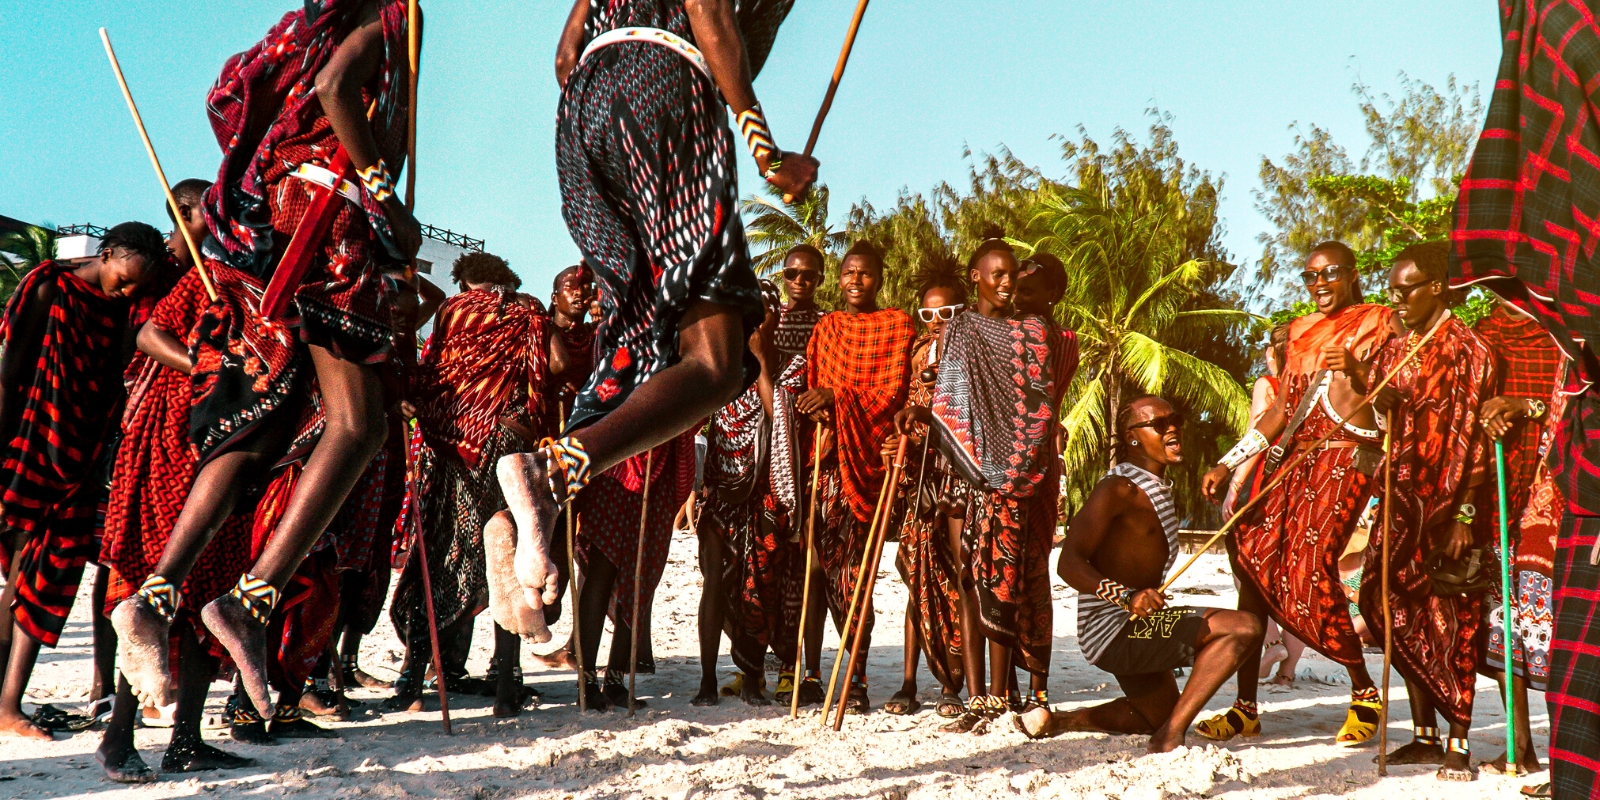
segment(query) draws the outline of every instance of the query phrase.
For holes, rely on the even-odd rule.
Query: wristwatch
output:
[[[1528,408],[1526,416],[1530,419],[1537,419],[1541,418],[1546,414],[1548,407],[1544,401],[1536,399],[1530,399],[1526,401]]]
[[[1454,518],[1455,521],[1466,525],[1471,526],[1475,520],[1476,516],[1476,510],[1474,505],[1470,503],[1463,503],[1459,506]]]

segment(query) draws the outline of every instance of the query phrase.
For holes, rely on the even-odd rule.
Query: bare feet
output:
[[[1530,748],[1519,747],[1521,754],[1517,760],[1517,775],[1526,775],[1544,771],[1544,767],[1535,752]],[[1506,756],[1503,752],[1493,760],[1483,762],[1479,765],[1481,772],[1497,775],[1506,775]]]
[[[146,764],[136,750],[131,747],[125,749],[119,748],[109,751],[103,748],[96,751],[96,759],[103,767],[106,777],[113,782],[129,784],[153,783],[159,779],[159,775]]]
[[[548,668],[571,671],[575,671],[577,667],[577,662],[570,649],[570,640],[568,644],[548,654],[534,654],[533,659]]]
[[[1413,741],[1389,753],[1385,759],[1388,766],[1405,765],[1417,765],[1421,764],[1434,765],[1443,764],[1445,760],[1445,750],[1441,743],[1424,743]]]
[[[509,512],[502,511],[495,514],[486,525],[483,533],[489,599],[492,618],[501,628],[537,643],[547,642],[552,638],[542,612],[530,606],[519,582],[515,564],[518,551],[516,527]]]
[[[169,623],[141,597],[136,595],[120,603],[113,611],[111,617],[112,625],[117,634],[117,664],[123,676],[127,679],[136,698],[145,706],[166,706],[173,703],[168,668]]]
[[[344,672],[343,678],[347,686],[352,684],[369,689],[393,689],[393,682],[380,679],[365,672],[352,661],[346,661],[343,667]]]
[[[1270,644],[1263,652],[1258,680],[1264,680],[1273,673],[1277,664],[1288,658],[1288,649],[1280,640]]]
[[[504,457],[497,463],[497,475],[509,510],[516,527],[515,577],[523,589],[527,605],[536,611],[557,601],[558,572],[548,556],[550,539],[560,510],[550,492],[546,457],[542,452],[513,454]]]
[[[1014,717],[1014,723],[1017,728],[1031,739],[1041,739],[1049,736],[1056,732],[1053,728],[1054,714],[1049,708],[1042,706],[1036,706]]]
[[[1282,675],[1281,673],[1276,675],[1271,680],[1266,681],[1267,685],[1281,687],[1293,687],[1296,678],[1292,675]]]
[[[770,706],[772,702],[765,697],[763,690],[765,681],[763,676],[753,677],[745,674],[739,697],[746,705],[758,707]]]
[[[269,717],[276,710],[271,698],[266,667],[265,626],[258,623],[233,595],[225,595],[208,603],[201,611],[202,622],[210,632],[218,638],[235,662],[246,698],[262,717]]]
[[[1441,767],[1436,772],[1436,777],[1441,781],[1464,782],[1475,781],[1478,776],[1477,771],[1471,765],[1470,753],[1465,753],[1451,750],[1446,752]]]
[[[709,707],[718,705],[720,701],[720,691],[714,675],[703,679],[697,694],[691,701],[691,705],[699,707]]]
[[[53,741],[53,734],[37,726],[25,716],[6,713],[0,715],[0,734],[46,741]]]
[[[183,773],[218,770],[242,769],[254,766],[256,762],[252,759],[233,755],[197,740],[173,742],[164,753],[161,764],[161,771],[167,773]]]
[[[1147,748],[1147,753],[1159,753],[1170,752],[1180,747],[1186,746],[1186,726],[1178,727],[1174,730],[1172,725],[1167,725],[1152,735]]]

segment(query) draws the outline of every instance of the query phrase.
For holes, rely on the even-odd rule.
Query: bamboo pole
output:
[[[822,447],[822,426],[818,423],[815,427],[813,450],[813,467],[805,537],[806,557],[803,578],[802,603],[796,649],[796,663],[793,678],[790,713],[790,719],[798,718],[799,690],[803,681],[805,633],[815,549],[814,529]]]
[[[1389,587],[1390,577],[1392,478],[1392,434],[1395,423],[1391,412],[1385,432],[1384,449],[1384,501],[1382,509],[1382,530],[1380,587],[1382,595],[1382,612],[1384,620],[1384,645],[1379,734],[1378,773],[1380,777],[1387,776],[1387,731],[1392,654],[1392,622]]]
[[[635,555],[634,576],[634,591],[630,629],[631,639],[628,696],[628,714],[630,718],[635,716],[635,691],[640,628],[642,627],[639,613],[642,590],[642,570],[647,530],[649,495],[653,457],[653,449],[646,452],[638,543]]]
[[[868,5],[869,0],[859,0],[823,101],[815,118],[803,154],[809,157],[813,152],[825,119],[830,110],[852,51],[854,43]],[[786,193],[783,198],[785,203],[793,203],[796,198]]]
[[[124,98],[132,115],[144,146],[156,173],[163,192],[191,258],[192,263],[210,300],[217,300],[217,294],[214,284],[201,258],[198,248],[184,223],[184,219],[148,134],[115,53],[106,28],[101,27],[98,32]]]
[[[856,661],[864,641],[865,624],[864,617],[870,612],[873,593],[883,551],[893,507],[893,497],[903,470],[907,438],[901,435],[894,463],[890,470],[891,477],[887,494],[891,498],[883,504],[882,521],[877,528],[875,537],[869,534],[868,549],[872,554],[868,573],[858,577],[858,584],[864,584],[862,595],[863,600],[858,612],[861,618],[855,623],[846,671],[846,677],[834,712],[833,731],[841,730],[846,708],[847,694],[855,671]]]

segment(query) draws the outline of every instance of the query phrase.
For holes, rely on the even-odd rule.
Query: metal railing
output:
[[[72,225],[58,226],[56,230],[57,236],[65,236],[84,235],[99,238],[103,238],[107,233],[107,229],[103,227],[87,223],[80,225]]]
[[[421,232],[423,236],[472,252],[482,252],[484,247],[484,240],[472,238],[449,230],[426,224],[421,224]]]

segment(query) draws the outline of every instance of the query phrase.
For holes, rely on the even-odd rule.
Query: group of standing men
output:
[[[1171,750],[1228,674],[1239,673],[1238,702],[1196,729],[1213,740],[1260,733],[1255,691],[1265,619],[1349,668],[1354,692],[1339,741],[1357,745],[1376,735],[1380,705],[1354,621],[1392,640],[1418,728],[1392,762],[1441,762],[1440,777],[1467,778],[1474,671],[1487,668],[1551,691],[1557,792],[1576,796],[1595,781],[1591,749],[1600,736],[1585,667],[1596,559],[1571,557],[1594,543],[1594,269],[1575,243],[1595,212],[1576,185],[1597,175],[1581,157],[1559,175],[1520,147],[1568,117],[1517,110],[1526,90],[1573,109],[1586,103],[1555,45],[1520,58],[1522,41],[1556,41],[1565,15],[1506,10],[1507,56],[1491,112],[1488,133],[1464,182],[1454,242],[1402,251],[1389,271],[1389,307],[1362,303],[1354,255],[1338,242],[1314,247],[1302,276],[1318,311],[1289,324],[1275,399],[1205,482],[1214,500],[1244,467],[1242,513],[1228,546],[1242,592],[1238,611],[1168,607],[1158,587],[1177,555],[1177,520],[1165,469],[1182,459],[1182,415],[1163,399],[1139,396],[1116,409],[1118,461],[1070,523],[1057,572],[1079,591],[1079,640],[1089,661],[1116,675],[1127,697],[1071,713],[1052,712],[1046,692],[1052,625],[1048,564],[1060,479],[1060,402],[1078,364],[1076,338],[1052,320],[1068,281],[1060,261],[986,237],[961,270],[927,271],[918,317],[877,306],[885,254],[857,241],[838,268],[844,309],[823,315],[813,302],[825,259],[806,246],[785,254],[786,305],[754,278],[738,215],[730,110],[764,180],[796,197],[816,178],[816,160],[777,148],[752,87],[790,2],[576,0],[557,49],[557,150],[564,214],[586,263],[557,277],[551,312],[522,294],[504,262],[480,253],[455,265],[464,292],[446,302],[410,269],[421,231],[394,186],[407,154],[407,40],[421,20],[397,0],[304,0],[253,47],[229,60],[206,101],[223,156],[216,181],[174,186],[172,240],[137,222],[114,227],[91,262],[40,266],[7,304],[0,371],[6,639],[0,729],[37,737],[58,720],[19,709],[38,646],[57,641],[87,560],[103,564],[94,609],[120,675],[99,757],[114,780],[152,780],[131,739],[140,708],[177,702],[166,772],[246,764],[201,742],[197,725],[210,679],[236,670],[235,735],[248,741],[327,734],[300,717],[307,682],[343,635],[339,675],[362,682],[354,648],[377,621],[393,562],[402,568],[391,615],[408,648],[393,705],[415,706],[425,681],[425,620],[438,622],[440,681],[460,680],[473,615],[496,611],[495,713],[513,715],[529,699],[518,678],[517,635],[544,640],[564,587],[574,595],[574,660],[590,708],[634,699],[619,678],[640,659],[627,647],[664,569],[673,518],[696,487],[696,430],[709,418],[700,511],[704,685],[695,702],[716,702],[715,651],[726,631],[742,678],[731,692],[761,704],[766,652],[801,668],[780,674],[777,698],[819,703],[823,608],[843,627],[887,525],[899,526],[899,568],[909,588],[905,681],[885,710],[916,711],[916,659],[926,654],[951,732],[971,731],[1009,709],[1030,736],[1077,729],[1152,734],[1151,750]],[[1494,647],[1481,591],[1492,529],[1516,528],[1517,639]],[[1451,282],[1492,287],[1508,304],[1471,330],[1450,314]],[[845,672],[845,709],[868,709],[863,646]],[[1497,517],[1492,441],[1504,445],[1510,518]],[[1364,565],[1352,605],[1338,564],[1358,552]],[[605,618],[616,627],[603,685],[595,667]],[[851,620],[865,639],[874,619],[869,596]],[[417,358],[417,328],[437,311],[433,339]],[[596,324],[586,323],[589,284],[599,289]],[[1528,736],[1511,762],[1536,768]],[[101,683],[114,674],[109,650],[100,647]],[[1171,669],[1195,668],[1181,692]]]

